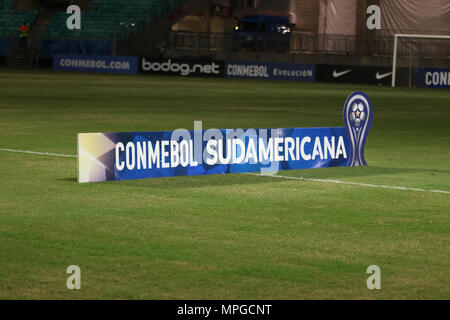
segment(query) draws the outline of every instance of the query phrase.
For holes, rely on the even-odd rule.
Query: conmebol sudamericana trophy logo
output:
[[[344,104],[344,122],[347,135],[350,144],[347,166],[366,166],[366,161],[364,155],[364,148],[367,136],[370,129],[373,117],[373,113],[371,101],[365,93],[360,91],[351,93]]]

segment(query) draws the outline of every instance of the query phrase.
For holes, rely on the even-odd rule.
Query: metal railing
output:
[[[265,34],[260,34],[250,39],[242,39],[232,33],[203,33],[179,31],[172,31],[168,40],[167,47],[172,49],[206,51],[238,51],[261,52],[283,52],[293,54],[343,55],[356,56],[391,57],[393,53],[394,37],[361,37],[333,35],[312,35],[292,34],[288,36]],[[398,51],[399,57],[415,57],[423,59],[450,59],[450,41],[444,41],[436,39],[410,39],[399,44]]]

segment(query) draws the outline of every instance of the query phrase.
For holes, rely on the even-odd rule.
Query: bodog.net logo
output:
[[[204,76],[212,76],[221,77],[223,74],[224,65],[223,62],[217,61],[193,61],[173,59],[151,59],[143,57],[141,60],[141,72],[145,73],[164,74],[169,74],[187,76],[191,75]]]

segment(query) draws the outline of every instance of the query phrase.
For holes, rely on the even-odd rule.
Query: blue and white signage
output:
[[[414,85],[422,87],[443,88],[450,88],[450,69],[434,69],[414,68]]]
[[[225,68],[225,78],[259,79],[274,80],[311,81],[309,82],[315,81],[316,67],[314,64],[281,63],[251,62],[242,62],[226,61]]]
[[[138,61],[137,57],[119,56],[108,56],[86,55],[77,55],[55,54],[53,57],[53,69],[65,71],[79,71],[96,72],[115,73],[138,74]]]
[[[364,151],[367,136],[371,126],[373,115],[372,105],[367,95],[362,92],[354,92],[348,97],[344,107],[344,127],[256,129],[201,129],[191,130],[179,129],[174,131],[152,132],[104,133],[84,133],[78,135],[79,182],[93,182],[111,180],[118,180],[195,175],[273,171],[293,169],[306,169],[339,166],[366,166]]]

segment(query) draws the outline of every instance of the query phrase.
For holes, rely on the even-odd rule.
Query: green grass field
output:
[[[393,88],[364,86],[168,77],[99,75],[0,70],[0,148],[69,154],[77,154],[77,132],[151,131],[181,128],[193,129],[193,120],[203,120],[203,128],[257,128],[342,126],[342,108],[348,93],[357,90],[365,90],[374,104],[374,120],[366,147],[367,167],[280,171],[279,175],[447,191],[443,193],[393,189],[310,181],[303,181],[239,174],[168,178],[87,184],[77,184],[77,159],[0,151],[0,299],[389,299],[450,299],[450,92],[446,90]],[[81,290],[68,290],[66,269],[70,264],[81,267]],[[368,290],[366,268],[374,264],[381,268],[381,290]]]

